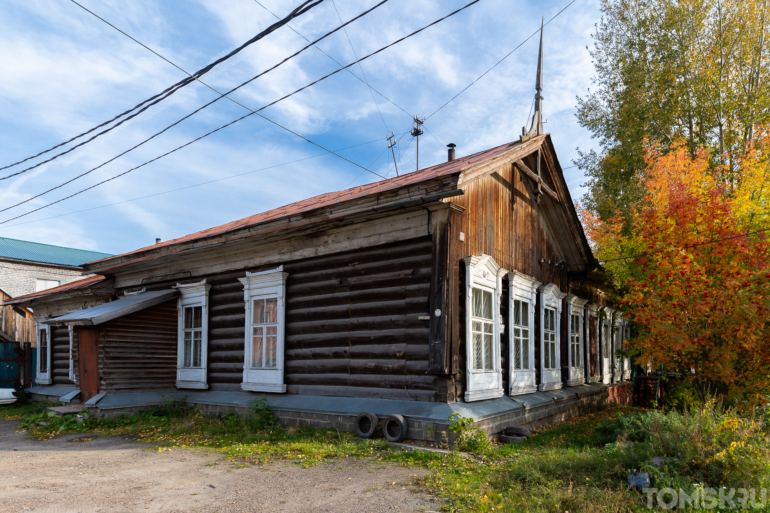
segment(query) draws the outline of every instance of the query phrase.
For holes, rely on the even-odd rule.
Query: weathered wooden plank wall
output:
[[[32,313],[19,308],[15,309],[10,305],[0,306],[0,330],[13,340],[22,344],[26,343],[30,343],[32,347],[36,347],[37,343],[34,319]],[[1,291],[0,292],[0,302],[11,298],[11,296]]]
[[[52,378],[54,384],[73,384],[69,377],[70,367],[70,343],[69,328],[65,326],[62,327],[54,326],[51,329],[51,356]]]
[[[174,388],[176,380],[177,356],[177,311],[176,298],[169,301],[100,325],[98,336],[100,382],[100,392],[128,392]]]

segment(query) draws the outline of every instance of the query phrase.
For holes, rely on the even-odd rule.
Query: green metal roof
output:
[[[77,249],[32,242],[0,237],[0,259],[31,262],[74,267],[93,261],[108,257],[113,255],[104,253]]]

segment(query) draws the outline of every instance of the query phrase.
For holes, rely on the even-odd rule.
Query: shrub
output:
[[[448,429],[459,436],[454,443],[454,447],[464,451],[479,454],[485,454],[490,451],[492,446],[487,436],[482,430],[472,427],[474,422],[473,418],[466,418],[455,412],[450,415],[447,420],[450,424]]]

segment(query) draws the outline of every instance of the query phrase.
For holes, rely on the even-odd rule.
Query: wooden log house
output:
[[[542,133],[541,65],[532,128],[516,141],[458,159],[451,148],[448,162],[398,177],[316,197],[173,240],[86,264],[83,271],[97,276],[9,301],[35,310],[40,347],[52,346],[39,363],[37,395],[79,399],[99,414],[116,415],[163,402],[162,395],[171,393],[210,412],[243,408],[258,394],[264,395],[284,422],[350,429],[353,416],[362,411],[407,415],[411,438],[428,439],[453,411],[472,417],[492,436],[509,424],[535,425],[568,417],[607,402],[607,388],[630,378],[630,362],[616,356],[629,332],[620,315],[603,301],[604,276],[583,233],[550,135]]]

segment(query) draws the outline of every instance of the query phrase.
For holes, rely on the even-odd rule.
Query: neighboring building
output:
[[[0,237],[0,288],[13,297],[24,295],[49,289],[78,280],[83,278],[82,265],[87,262],[104,258],[110,256],[109,254]]]
[[[491,437],[511,425],[533,426],[562,420],[602,406],[630,386],[630,361],[616,357],[629,333],[619,312],[605,301],[605,275],[592,253],[574,207],[551,137],[543,132],[539,76],[532,128],[516,141],[458,159],[450,148],[448,162],[387,180],[322,195],[190,235],[83,265],[93,277],[8,301],[35,310],[40,350],[38,384],[30,393],[69,401],[78,395],[95,415],[116,415],[161,404],[173,396],[211,412],[248,408],[259,392],[285,423],[351,429],[357,414],[403,415],[407,424],[399,432],[417,440],[440,440],[451,412],[475,418]]]

